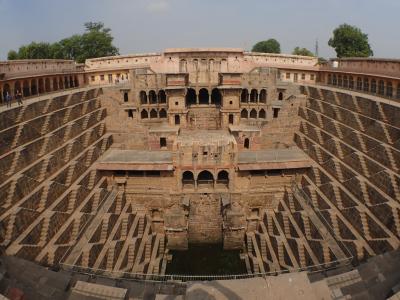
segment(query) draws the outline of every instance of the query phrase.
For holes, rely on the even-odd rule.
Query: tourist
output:
[[[5,99],[7,107],[11,107],[11,100],[12,100],[11,96],[7,90],[6,94]]]
[[[18,105],[23,105],[22,100],[22,94],[20,90],[18,90],[16,94],[16,98],[18,103]]]

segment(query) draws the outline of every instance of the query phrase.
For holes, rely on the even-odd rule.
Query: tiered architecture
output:
[[[111,277],[167,274],[172,250],[184,251],[196,244],[221,244],[224,250],[239,250],[249,274],[304,270],[319,270],[358,261],[400,247],[400,103],[400,60],[346,59],[319,66],[316,58],[298,56],[249,53],[239,49],[168,49],[161,53],[88,59],[83,67],[67,61],[22,61],[2,63],[0,67],[0,93],[13,95],[20,89],[26,97],[35,95],[22,106],[1,110],[0,121],[0,200],[0,242],[6,254],[19,256],[46,265],[98,272]]]

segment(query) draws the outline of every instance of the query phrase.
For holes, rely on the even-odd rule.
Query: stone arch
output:
[[[391,97],[393,97],[393,86],[392,82],[387,82],[386,89],[386,96]]]
[[[196,98],[197,98],[195,90],[191,88],[187,89],[187,90],[185,98],[186,106],[195,105],[197,102]]]
[[[159,113],[159,117],[162,118],[167,118],[167,113],[165,109],[164,108],[160,110]]]
[[[228,186],[229,184],[229,174],[226,170],[222,170],[218,173],[217,178],[217,182],[218,184],[222,184]]]
[[[150,118],[153,119],[158,118],[158,114],[156,109],[151,109],[150,114]]]
[[[164,90],[160,90],[158,93],[158,102],[161,103],[166,103],[167,101],[167,99],[166,94]]]
[[[180,117],[177,113],[174,117],[175,126],[176,125],[180,125]]]
[[[256,119],[257,117],[257,111],[254,109],[253,108],[250,112],[249,117],[253,119]]]
[[[212,173],[211,172],[207,170],[203,170],[198,174],[197,179],[198,183],[205,182],[214,181],[214,177]]]
[[[266,103],[267,101],[267,93],[265,89],[262,89],[260,92],[259,99],[260,97],[260,103]]]
[[[380,95],[384,95],[385,93],[385,84],[383,80],[379,80],[378,85],[378,94]]]
[[[16,81],[14,84],[14,94],[16,95],[18,91],[22,92],[21,87],[21,83],[20,81]]]
[[[46,78],[45,81],[45,91],[47,92],[51,92],[50,79],[51,78]]]
[[[39,78],[38,85],[38,93],[41,94],[44,92],[44,82],[43,78]]]
[[[22,87],[23,96],[26,97],[30,96],[30,89],[28,80],[24,80],[23,85],[23,89]]]
[[[241,112],[241,118],[243,119],[247,119],[248,117],[248,113],[247,109],[243,109]]]
[[[220,90],[218,88],[214,88],[212,91],[211,98],[211,103],[215,104],[217,106],[221,105],[222,101],[222,96]]]
[[[74,87],[74,81],[71,75],[69,78],[69,85],[71,88]]]
[[[259,112],[259,118],[261,119],[265,119],[266,117],[266,113],[264,109],[261,109]]]
[[[257,102],[258,97],[258,93],[256,89],[252,89],[250,95],[250,102],[255,103]]]
[[[139,96],[141,105],[142,104],[147,104],[147,95],[145,91],[140,91]]]
[[[247,103],[249,98],[249,94],[247,89],[243,89],[241,93],[241,102],[243,103]]]
[[[369,80],[368,78],[364,78],[363,85],[363,89],[365,92],[369,92]]]
[[[149,103],[151,104],[155,104],[157,103],[157,99],[156,92],[154,90],[150,90],[148,95]]]
[[[203,88],[199,90],[199,104],[208,104],[209,102],[209,93],[207,89]]]
[[[189,171],[184,171],[182,174],[182,184],[183,186],[188,185],[194,185],[194,176],[193,172]]]
[[[372,79],[371,82],[371,93],[376,93],[377,91],[377,84],[375,79]]]
[[[31,95],[36,95],[37,93],[37,86],[36,81],[37,80],[33,79],[31,81]]]
[[[58,81],[56,77],[55,77],[51,80],[53,80],[53,89],[54,91],[58,90]]]
[[[62,79],[63,78],[59,78],[59,89],[64,89],[64,83]]]
[[[143,109],[141,112],[141,119],[147,119],[148,118],[148,114],[147,110]]]
[[[250,142],[249,138],[245,138],[244,141],[244,147],[245,149],[249,149],[250,147]]]

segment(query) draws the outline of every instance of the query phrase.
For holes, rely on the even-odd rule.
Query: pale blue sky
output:
[[[336,26],[345,22],[359,27],[365,32],[369,34],[369,38],[376,57],[400,58],[400,0],[221,0],[0,0],[0,59],[4,60],[8,51],[32,41],[42,41],[53,42],[83,31],[83,23],[89,21],[101,21],[111,28],[115,39],[114,43],[120,50],[121,54],[149,52],[158,52],[169,47],[240,47],[248,50],[257,41],[274,37],[281,43],[282,52],[290,53],[295,46],[307,47],[314,52],[316,38],[319,40],[320,56],[333,57],[336,53],[326,44]]]

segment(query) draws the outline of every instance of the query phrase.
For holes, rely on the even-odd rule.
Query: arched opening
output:
[[[389,97],[393,97],[393,86],[391,82],[388,82],[387,85],[386,92],[386,96]]]
[[[23,96],[26,97],[30,96],[30,92],[29,83],[27,80],[24,80],[23,85]]]
[[[385,89],[385,85],[383,80],[379,80],[378,87],[378,94],[380,95],[384,95]]]
[[[159,112],[159,117],[162,118],[167,118],[167,113],[165,109],[161,109]]]
[[[259,112],[259,118],[264,119],[266,118],[266,113],[264,109],[261,109]]]
[[[283,97],[283,92],[279,92],[278,96],[278,100],[282,101],[284,96]]]
[[[157,99],[156,92],[154,90],[150,90],[149,93],[149,100],[150,104],[155,104],[157,103]]]
[[[124,92],[123,98],[124,100],[124,102],[128,102],[129,98],[128,96],[128,92]]]
[[[157,111],[154,109],[153,108],[150,112],[150,118],[153,119],[154,119],[158,117]]]
[[[242,103],[246,103],[248,102],[249,94],[247,89],[243,89],[241,93],[241,101]]]
[[[338,75],[338,86],[340,86],[340,88],[343,84],[342,75]]]
[[[247,109],[243,109],[241,112],[241,118],[243,119],[247,119],[248,117],[248,113]]]
[[[250,112],[250,118],[255,119],[257,118],[257,111],[254,109],[253,108]]]
[[[359,76],[357,79],[357,90],[362,90],[362,80]]]
[[[251,91],[250,98],[250,102],[254,103],[257,102],[258,94],[257,90],[256,89],[252,89]]]
[[[227,187],[229,186],[229,173],[227,171],[223,170],[219,172],[217,178],[217,184],[219,185],[223,185]]]
[[[399,99],[400,99],[400,83],[397,84],[396,98]]]
[[[148,114],[147,110],[143,109],[141,112],[141,119],[147,119],[148,118]]]
[[[363,89],[365,92],[369,92],[369,82],[368,78],[364,78],[363,85]]]
[[[222,102],[222,97],[220,92],[219,89],[215,88],[212,90],[211,99],[211,103],[215,104],[216,106],[220,106]]]
[[[31,81],[31,95],[36,95],[37,93],[37,88],[36,81],[37,80],[33,79]]]
[[[333,76],[333,80],[332,81],[333,85],[337,85],[337,76],[335,73]]]
[[[199,187],[203,186],[204,187],[212,187],[214,183],[214,178],[211,172],[204,170],[199,173],[197,179],[197,183]]]
[[[16,96],[17,92],[21,92],[21,85],[20,81],[16,81],[14,84],[14,93]]]
[[[174,120],[175,118],[174,122],[175,120],[175,125],[180,125],[180,116],[179,115],[175,115]]]
[[[167,101],[166,94],[164,90],[160,90],[158,94],[158,99],[159,103],[166,103]]]
[[[200,88],[199,95],[199,104],[208,104],[209,102],[209,93],[207,89],[203,88],[201,90]]]
[[[185,188],[193,188],[194,186],[195,181],[194,180],[194,176],[192,172],[190,171],[184,171],[182,175],[182,187]]]
[[[250,147],[250,143],[249,138],[245,138],[244,143],[244,147],[245,149],[249,149]]]
[[[147,95],[145,91],[140,91],[139,96],[141,105],[142,104],[147,104]]]
[[[187,61],[185,59],[181,59],[179,65],[179,69],[180,73],[186,73],[187,71]]]
[[[45,80],[45,91],[47,92],[51,92],[50,81],[49,77],[48,79],[47,77]]]
[[[58,90],[58,83],[57,78],[53,78],[53,90],[56,91]]]
[[[349,76],[349,87],[350,89],[354,89],[354,80],[352,76]]]
[[[69,81],[70,84],[69,85],[71,88],[74,87],[74,82],[72,76],[70,76]]]
[[[344,75],[343,80],[343,84],[344,88],[348,88],[348,82],[349,84],[348,80],[348,76],[346,75]]]
[[[193,89],[189,88],[187,91],[185,99],[186,105],[186,106],[195,105],[196,103],[196,91]]]
[[[8,83],[6,83],[3,88],[3,99],[5,99],[5,97],[7,94],[11,95],[10,87]]]
[[[377,89],[377,86],[376,81],[377,80],[373,79],[371,81],[371,93],[376,93]]]
[[[260,92],[260,97],[259,95],[260,99],[261,104],[262,103],[266,103],[267,101],[267,93],[265,89],[262,89]]]
[[[42,94],[44,91],[44,83],[43,78],[40,78],[38,82],[38,90],[39,94]]]
[[[228,120],[229,118],[229,124],[234,124],[234,118],[233,114],[229,114]]]

